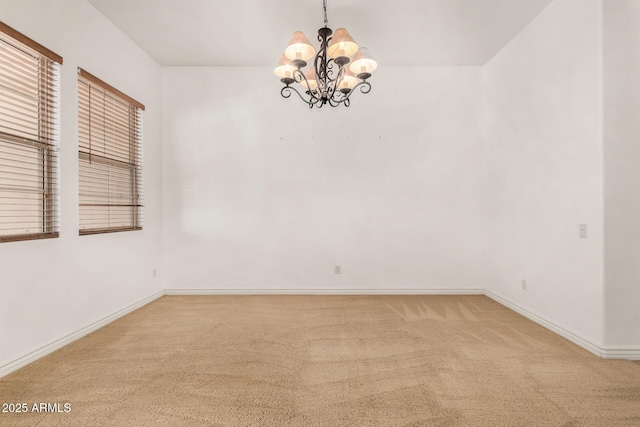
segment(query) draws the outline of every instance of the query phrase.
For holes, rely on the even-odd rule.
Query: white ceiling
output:
[[[162,65],[207,65],[228,66],[275,65],[294,30],[303,30],[314,44],[317,30],[323,25],[322,0],[88,0],[101,12]],[[346,27],[359,44],[369,48],[380,64],[391,66],[483,65],[553,0],[328,0],[328,15],[330,28]]]

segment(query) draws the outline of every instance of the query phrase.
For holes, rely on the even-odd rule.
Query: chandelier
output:
[[[289,98],[294,91],[310,108],[316,107],[320,108],[327,104],[332,107],[336,107],[342,104],[347,108],[350,104],[350,96],[359,88],[361,93],[366,94],[370,92],[371,86],[367,79],[371,78],[371,73],[377,68],[377,64],[366,47],[359,47],[346,29],[342,28],[337,29],[335,33],[328,27],[327,10],[327,0],[323,0],[324,26],[318,30],[318,39],[320,46],[318,54],[303,32],[298,31],[294,33],[274,72],[285,86],[281,90],[281,95],[285,98]],[[306,69],[308,61],[313,58],[313,63]],[[301,91],[297,89],[296,84],[300,86]]]

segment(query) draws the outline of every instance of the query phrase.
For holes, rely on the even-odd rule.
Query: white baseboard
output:
[[[640,360],[640,347],[630,347],[614,348],[608,347],[603,349],[605,353],[602,357],[606,359],[617,359],[636,360]]]
[[[165,289],[165,295],[483,295],[485,290],[477,289]]]
[[[599,357],[606,359],[617,359],[640,360],[640,347],[603,347],[578,334],[568,330],[523,308],[485,289],[484,294],[488,297],[546,328],[590,352]]]
[[[5,376],[67,345],[87,335],[128,314],[163,296],[164,292],[160,291],[150,296],[93,323],[67,335],[55,341],[29,353],[28,354],[0,367],[0,378]]]
[[[599,357],[607,359],[617,359],[640,360],[640,347],[604,347],[594,343],[583,337],[537,315],[487,290],[477,289],[310,289],[306,290],[296,289],[167,289],[156,293],[121,310],[38,349],[18,359],[0,367],[0,378],[45,356],[87,335],[165,295],[323,295],[484,295],[505,306],[589,351]]]

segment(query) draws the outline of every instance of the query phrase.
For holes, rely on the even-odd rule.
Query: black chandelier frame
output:
[[[361,81],[351,88],[345,87],[339,87],[346,73],[345,68],[351,61],[349,57],[343,56],[331,58],[327,52],[333,31],[328,26],[326,0],[323,0],[324,18],[325,26],[319,29],[317,38],[320,43],[320,49],[314,58],[314,67],[317,87],[312,89],[302,69],[307,66],[307,62],[301,59],[293,59],[290,64],[294,69],[291,77],[281,78],[281,82],[286,85],[281,89],[282,98],[289,98],[294,91],[311,109],[315,107],[321,108],[328,103],[331,107],[336,107],[342,104],[346,107],[350,107],[350,97],[358,88],[362,94],[368,94],[371,90],[371,85],[367,80],[372,73],[364,72],[355,75]],[[308,89],[304,92],[308,96],[306,97],[291,84],[298,83]]]

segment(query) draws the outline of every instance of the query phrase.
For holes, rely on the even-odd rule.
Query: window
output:
[[[58,210],[58,161],[57,156],[58,142],[57,125],[59,104],[58,94],[59,67],[63,59],[0,21],[0,242],[58,237],[59,231]]]
[[[79,123],[78,127],[79,141],[79,179],[80,235],[142,229],[143,215],[141,124],[141,112],[145,106],[141,104],[82,69],[78,69]]]

